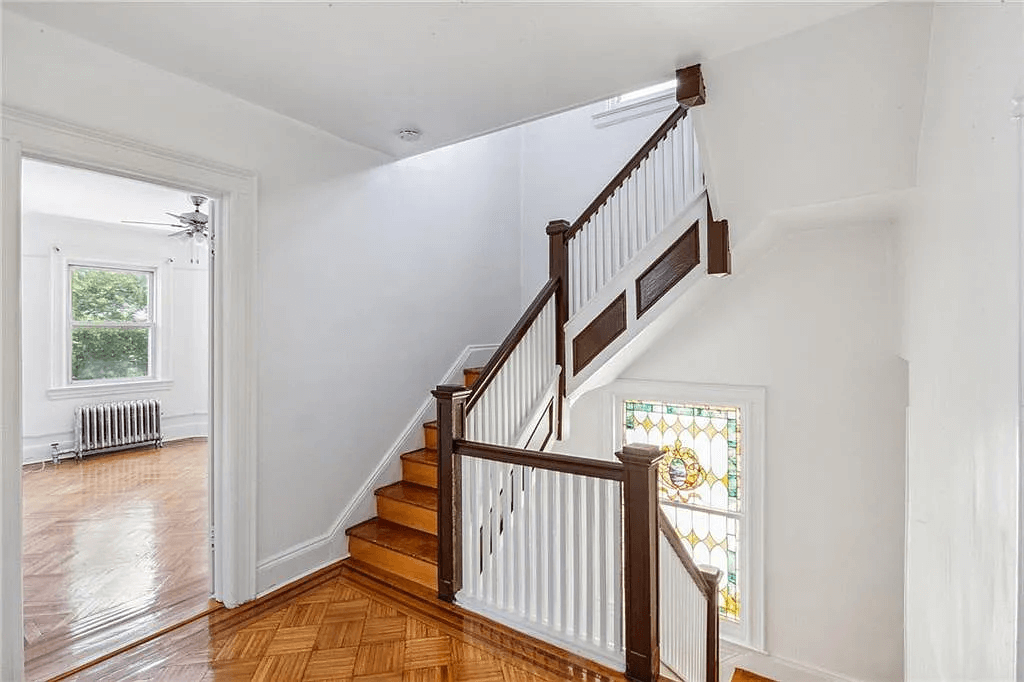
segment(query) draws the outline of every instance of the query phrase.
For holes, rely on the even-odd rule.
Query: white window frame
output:
[[[610,435],[607,452],[618,452],[623,445],[625,401],[630,400],[653,401],[677,404],[701,404],[739,407],[742,415],[744,512],[739,525],[741,548],[739,560],[739,586],[742,602],[741,621],[737,623],[720,618],[720,637],[728,642],[760,652],[765,652],[764,609],[764,480],[765,448],[765,389],[761,387],[636,380],[618,380],[607,387],[604,413],[609,421],[603,432]]]
[[[51,336],[51,385],[46,394],[50,399],[111,396],[123,394],[125,390],[169,390],[173,385],[171,370],[170,326],[165,319],[171,293],[170,263],[139,259],[116,259],[100,258],[90,253],[67,253],[57,244],[51,250],[52,331]],[[145,377],[117,379],[71,380],[71,342],[73,325],[71,318],[71,271],[75,267],[150,273],[150,299],[152,331],[150,341],[149,375]]]
[[[592,115],[593,125],[597,128],[602,128],[639,118],[673,110],[677,106],[675,81],[669,81],[611,98],[605,101],[605,110]],[[649,95],[634,96],[649,90],[654,90]]]
[[[154,380],[156,371],[158,342],[157,338],[156,303],[157,293],[155,268],[132,268],[108,266],[100,266],[71,262],[67,265],[65,281],[68,288],[67,299],[67,320],[68,330],[64,350],[68,372],[66,379],[67,385],[95,385]],[[147,371],[143,377],[121,377],[98,379],[75,379],[72,374],[72,360],[74,331],[78,328],[124,329],[148,329],[147,342]],[[147,322],[121,321],[83,322],[74,320],[72,280],[76,270],[90,270],[145,275],[147,282]]]

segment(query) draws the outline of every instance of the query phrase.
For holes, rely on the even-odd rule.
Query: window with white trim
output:
[[[144,380],[155,378],[155,355],[154,270],[68,264],[68,328],[67,351],[68,382],[73,384]]]
[[[605,100],[604,110],[593,114],[592,119],[595,127],[602,128],[638,118],[664,112],[670,111],[676,107],[677,103],[675,98],[676,79],[646,87]]]
[[[763,388],[623,380],[615,384],[613,391],[615,410],[614,432],[617,444],[642,443],[656,445],[666,454],[658,466],[657,477],[660,505],[682,541],[698,564],[711,565],[722,571],[719,593],[720,634],[724,638],[759,650],[764,646],[763,613],[763,516],[762,511],[764,424]]]

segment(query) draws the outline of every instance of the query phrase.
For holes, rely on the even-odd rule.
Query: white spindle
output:
[[[707,650],[706,646],[707,620],[707,603],[705,594],[687,571],[664,533],[659,533],[659,607],[662,662],[677,675],[688,681],[705,682],[707,677]]]
[[[511,625],[520,624],[556,643],[606,661],[619,661],[624,654],[623,631],[621,513],[621,483],[465,457],[464,469],[463,510],[464,584],[458,598],[461,605],[499,616]]]

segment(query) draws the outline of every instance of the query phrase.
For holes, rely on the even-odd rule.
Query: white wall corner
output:
[[[375,516],[375,490],[383,484],[399,481],[401,473],[400,454],[422,446],[422,424],[435,418],[435,401],[428,396],[378,462],[355,495],[341,511],[328,531],[304,542],[296,544],[257,563],[257,593],[261,596],[348,556],[346,529]],[[462,368],[484,364],[497,349],[499,344],[467,345],[436,384],[462,383]]]

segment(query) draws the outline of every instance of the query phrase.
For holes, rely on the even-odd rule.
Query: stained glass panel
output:
[[[740,423],[739,408],[626,401],[624,443],[645,443],[657,445],[667,453],[659,468],[659,487],[662,498],[715,510],[738,512],[742,510]]]
[[[734,407],[631,401],[625,401],[624,443],[653,443],[666,452],[658,471],[659,494],[663,508],[683,541],[689,546],[697,563],[713,565],[722,571],[720,616],[737,622],[740,617],[740,596],[738,583],[739,527],[738,517],[742,511],[742,466],[740,409]]]

